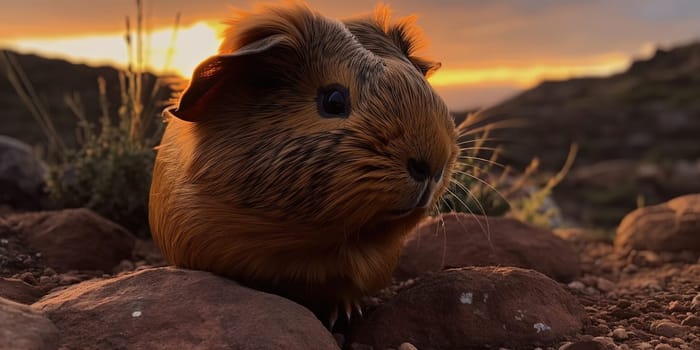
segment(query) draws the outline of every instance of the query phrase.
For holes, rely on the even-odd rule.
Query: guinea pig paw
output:
[[[328,328],[332,330],[339,318],[341,309],[344,311],[345,321],[349,324],[352,320],[353,314],[357,314],[359,317],[363,317],[362,306],[359,301],[344,300],[341,305],[336,305],[331,308],[328,321]]]

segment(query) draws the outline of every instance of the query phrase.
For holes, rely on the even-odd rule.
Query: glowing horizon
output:
[[[544,60],[534,64],[522,63],[518,65],[500,63],[456,66],[452,64],[446,64],[429,79],[432,85],[441,93],[445,90],[462,87],[472,89],[500,85],[518,89],[527,89],[544,80],[557,80],[587,76],[606,76],[626,70],[632,58],[622,53],[611,53],[573,62],[565,60]],[[200,62],[217,51],[220,41],[221,23],[210,21],[200,21],[191,25],[178,29],[172,49],[173,27],[159,28],[144,36],[144,68],[159,74],[166,73],[179,75],[186,79],[190,77],[193,70]],[[136,62],[134,48],[129,53],[123,33],[74,36],[58,38],[37,38],[22,40],[0,41],[0,45],[22,52],[27,52],[92,65],[108,65],[125,68],[129,62]],[[454,98],[447,101],[457,108],[464,108],[465,104]],[[500,96],[495,95],[490,100],[479,104],[490,103],[506,96],[505,92]],[[653,52],[655,45],[649,44],[642,51]]]

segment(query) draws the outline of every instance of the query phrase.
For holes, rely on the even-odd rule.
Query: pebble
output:
[[[699,293],[692,299],[691,303],[691,307],[694,309],[700,309],[700,293]]]
[[[30,272],[25,272],[21,274],[20,273],[19,279],[20,279],[26,283],[30,284],[31,285],[37,285],[37,281],[33,274]]]
[[[700,349],[700,339],[693,339],[695,340],[691,341],[689,345],[690,349]]]
[[[399,346],[398,350],[419,350],[413,344],[406,342],[404,343],[403,343]]]
[[[612,333],[613,338],[617,339],[618,340],[623,340],[628,339],[628,335],[626,330],[623,328],[616,328]]]
[[[638,272],[639,269],[637,265],[631,263],[627,265],[622,269],[623,274],[624,273],[629,274],[633,274],[637,272]]]
[[[650,329],[653,333],[664,336],[670,338],[685,334],[689,328],[675,323],[668,320],[660,320],[662,321],[653,322]]]
[[[645,250],[643,251],[637,251],[630,254],[631,262],[639,266],[653,267],[658,266],[663,263],[661,257],[656,253],[652,251]]]
[[[676,350],[671,345],[665,344],[659,344],[654,347],[654,350]]]
[[[579,281],[573,281],[568,284],[569,289],[580,291],[584,290],[586,286],[585,285],[583,282]]]
[[[669,311],[674,312],[684,312],[688,310],[680,301],[676,300],[669,302],[668,309]]]
[[[647,342],[640,342],[642,343],[638,343],[636,346],[638,349],[643,350],[653,349],[654,348],[653,345]]]
[[[615,283],[607,279],[600,277],[599,277],[596,282],[596,287],[600,290],[604,292],[608,292],[612,291],[615,287]]]
[[[688,315],[681,323],[682,326],[696,327],[700,327],[700,317],[695,315]]]

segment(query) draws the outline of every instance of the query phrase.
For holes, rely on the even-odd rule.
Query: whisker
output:
[[[479,157],[472,156],[468,156],[464,155],[466,156],[460,156],[456,159],[461,160],[474,160],[483,162],[501,168],[505,168],[506,166],[500,163],[493,160],[491,160]],[[469,165],[469,164],[462,162],[458,162],[458,164],[460,164]]]
[[[471,196],[479,207],[482,213],[485,218],[487,231],[487,240],[490,242],[491,233],[490,228],[490,224],[488,220],[488,216],[484,207],[479,200],[479,198],[472,193],[464,184],[462,184],[458,181],[454,181],[453,183],[463,190],[470,196]]]
[[[510,206],[512,206],[510,202],[503,194],[490,184],[482,179],[472,175],[466,172],[458,170],[455,170],[455,173],[461,174],[469,177],[483,184],[493,191],[503,200]]]
[[[448,188],[447,191],[450,195],[459,201],[469,213],[477,222],[481,228],[482,232],[486,232],[484,227],[482,223],[478,219],[477,215],[474,214],[466,203],[456,194]],[[463,226],[460,221],[460,225],[462,225],[463,229],[466,230],[466,227]]]
[[[469,129],[463,128],[458,128],[457,132],[459,137],[461,137],[478,133],[488,130],[496,130],[513,128],[518,127],[523,127],[528,124],[518,120],[502,120],[485,125],[474,128]]]

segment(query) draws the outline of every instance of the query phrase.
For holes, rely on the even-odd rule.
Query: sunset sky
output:
[[[574,76],[605,75],[624,70],[633,58],[648,57],[655,49],[700,40],[700,0],[510,0],[506,1],[454,0],[438,1],[387,1],[397,17],[416,13],[431,45],[423,52],[443,63],[443,68],[430,80],[452,109],[461,109],[492,104],[518,91],[532,86],[544,79],[560,79]],[[39,0],[3,1],[0,17],[0,47],[92,64],[122,64],[127,60],[123,37],[126,16],[135,16],[135,1],[127,0]],[[145,0],[147,23],[151,31],[149,56],[154,69],[162,69],[172,34],[172,25],[177,12],[183,14],[170,69],[187,77],[199,61],[215,52],[218,44],[217,33],[221,28],[220,22],[228,17],[232,7],[249,8],[252,1],[216,0]],[[329,16],[343,18],[371,11],[377,2],[373,0],[333,1],[311,0],[308,4]]]

